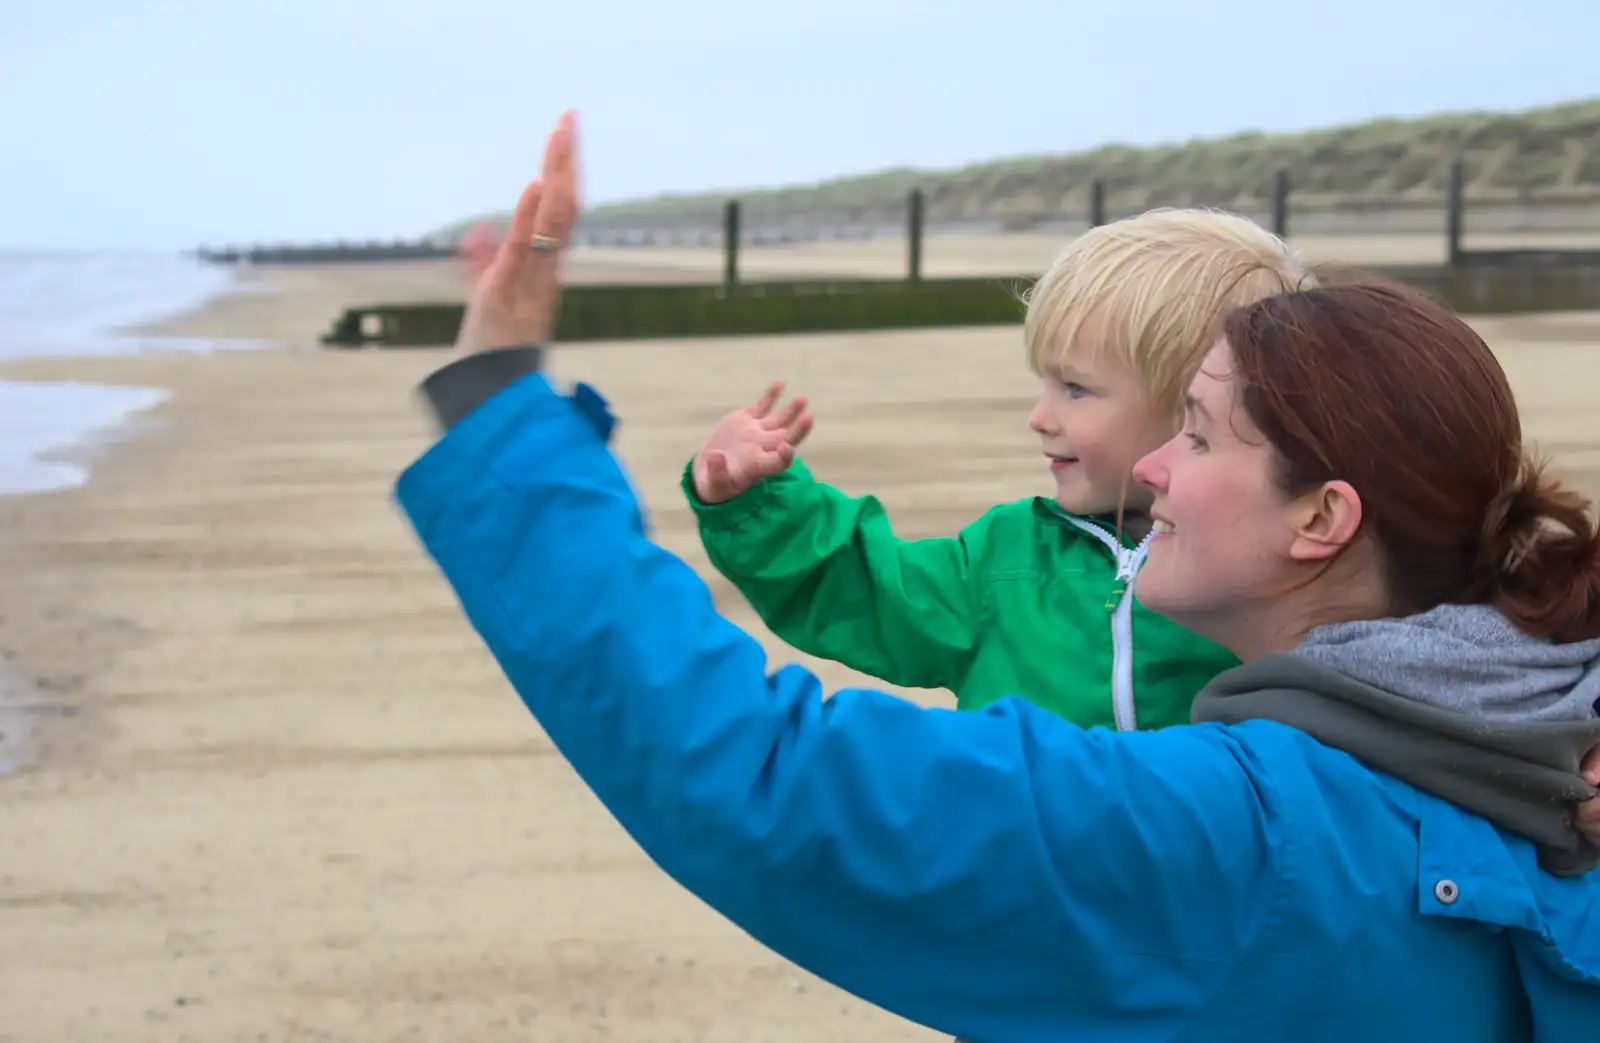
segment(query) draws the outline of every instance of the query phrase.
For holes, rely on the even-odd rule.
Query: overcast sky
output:
[[[803,3],[718,0],[253,0],[0,0],[0,248],[184,248],[203,243],[409,236],[484,210],[507,208],[535,166],[546,128],[564,106],[578,107],[585,121],[589,202],[661,193],[802,182],[894,165],[951,166],[1011,154],[1075,150],[1110,141],[1149,143],[1243,130],[1304,128],[1377,116],[1467,108],[1516,108],[1600,94],[1600,4],[1592,0],[1349,0],[1337,5],[1177,0],[1007,0],[809,0]]]

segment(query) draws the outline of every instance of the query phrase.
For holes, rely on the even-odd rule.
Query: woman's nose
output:
[[[1162,458],[1171,442],[1141,457],[1135,464],[1132,470],[1132,479],[1159,493],[1166,492],[1169,475]]]

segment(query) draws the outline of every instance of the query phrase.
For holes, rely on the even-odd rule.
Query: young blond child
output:
[[[1238,663],[1230,653],[1137,604],[1132,581],[1144,559],[1150,492],[1130,479],[1132,464],[1178,431],[1179,397],[1225,310],[1310,283],[1309,275],[1283,242],[1245,218],[1216,211],[1163,209],[1097,227],[1065,247],[1030,293],[1023,332],[1029,360],[1043,387],[1029,418],[1054,480],[1055,494],[995,506],[952,538],[901,540],[875,496],[854,497],[817,480],[794,452],[811,428],[804,398],[779,409],[776,384],[756,405],[725,416],[686,468],[682,482],[712,564],[742,592],[770,628],[790,645],[894,684],[952,690],[961,709],[975,710],[1012,693],[1086,727],[1151,728],[1188,722],[1191,698],[1214,675]]]

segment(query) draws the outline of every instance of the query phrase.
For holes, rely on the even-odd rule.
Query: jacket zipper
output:
[[[1113,554],[1117,567],[1114,587],[1105,606],[1111,612],[1111,626],[1113,643],[1113,707],[1115,723],[1119,732],[1137,729],[1137,715],[1134,696],[1132,615],[1133,599],[1133,580],[1148,551],[1149,534],[1134,548],[1123,547],[1114,536],[1097,526],[1062,512],[1058,512],[1063,519],[1101,541]]]

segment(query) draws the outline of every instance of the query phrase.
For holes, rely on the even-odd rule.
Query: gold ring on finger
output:
[[[550,236],[535,234],[530,241],[531,248],[537,251],[550,252],[559,250],[563,245],[560,239]]]

